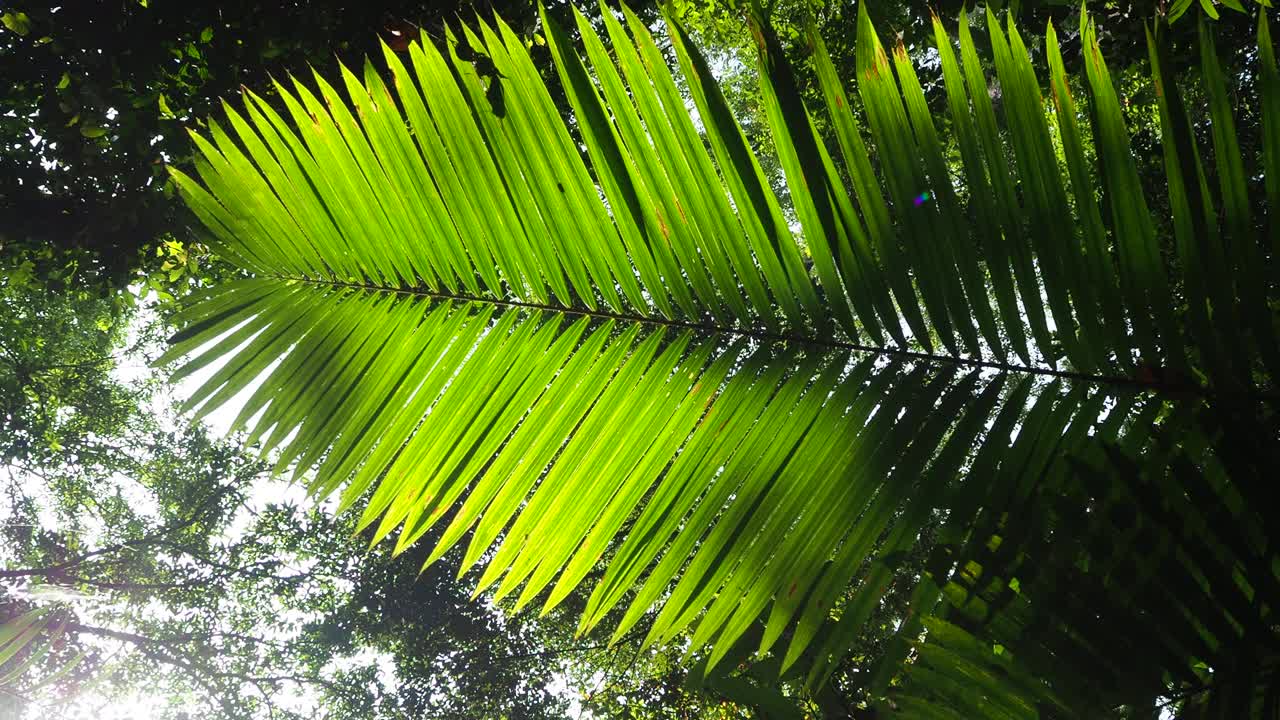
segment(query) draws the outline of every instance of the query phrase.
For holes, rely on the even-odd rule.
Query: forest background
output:
[[[18,0],[0,6],[0,443],[0,618],[8,620],[40,604],[57,603],[67,632],[45,660],[52,668],[78,657],[75,667],[35,694],[0,696],[1,717],[132,717],[139,706],[159,717],[325,717],[342,718],[497,717],[740,717],[757,709],[741,688],[706,686],[691,676],[676,649],[641,650],[637,636],[612,646],[573,638],[580,597],[546,616],[506,615],[489,603],[468,599],[475,578],[454,579],[447,559],[419,575],[428,544],[397,556],[355,532],[354,519],[305,501],[300,490],[270,478],[265,467],[220,428],[193,423],[172,408],[181,392],[147,364],[162,350],[167,318],[185,296],[234,272],[211,257],[195,219],[179,198],[165,168],[192,169],[192,147],[185,128],[198,128],[243,86],[265,91],[272,78],[357,64],[385,43],[397,51],[472,12],[497,13],[532,42],[538,31],[536,5],[518,0],[463,4],[375,0],[358,3],[175,3],[158,0],[53,4]],[[1150,3],[1114,1],[1093,6],[1125,106],[1141,177],[1154,183],[1162,178],[1155,93],[1149,83],[1143,24],[1151,15]],[[709,56],[749,139],[767,135],[742,7],[733,2],[686,0],[675,9]],[[811,701],[829,715],[865,716],[868,675],[907,610],[908,592],[894,585],[824,693]],[[931,52],[930,7],[922,2],[865,1],[883,34],[899,35],[917,63],[930,107],[944,108],[940,67]],[[805,19],[815,17],[842,77],[854,75],[854,5],[779,1],[770,9],[783,36],[798,37]],[[1040,70],[1045,22],[1072,28],[1078,6],[1058,2],[1023,2],[1017,12]],[[1215,27],[1225,67],[1246,67],[1254,47],[1254,24],[1245,14],[1224,13]],[[1175,61],[1189,64],[1195,23],[1176,25]],[[1256,97],[1255,77],[1241,71],[1229,78],[1239,98]],[[897,564],[900,577],[919,575],[924,549]],[[530,52],[544,74],[552,76],[550,52],[534,41]],[[765,155],[766,172],[787,195],[778,160]],[[803,77],[801,89],[816,106],[822,97],[812,77]],[[569,6],[551,2],[547,11],[573,28]],[[1256,114],[1242,116],[1241,139],[1256,138]],[[955,17],[961,3],[947,0],[931,4],[943,17]],[[657,8],[641,2],[631,7],[649,22],[657,20]],[[1079,39],[1064,34],[1067,57],[1078,56]]]

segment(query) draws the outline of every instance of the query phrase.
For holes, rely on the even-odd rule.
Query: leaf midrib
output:
[[[697,331],[710,334],[751,339],[764,343],[793,343],[807,347],[858,352],[914,361],[990,370],[1017,375],[1033,375],[1125,387],[1152,393],[1187,394],[1203,397],[1213,397],[1221,394],[1197,384],[1180,384],[1157,381],[1146,381],[1125,376],[1098,374],[967,357],[935,354],[892,347],[869,345],[837,339],[819,338],[798,333],[778,332],[760,328],[742,328],[706,322],[698,322],[557,305],[430,290],[296,276],[274,275],[277,280],[330,287],[415,296],[441,300],[484,304],[501,307],[544,311]],[[1273,398],[1273,393],[1249,393],[1256,397]]]

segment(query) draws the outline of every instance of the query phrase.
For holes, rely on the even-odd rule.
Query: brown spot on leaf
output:
[[[664,238],[669,244],[670,230],[660,209],[655,209],[655,215],[659,224],[660,231]]]

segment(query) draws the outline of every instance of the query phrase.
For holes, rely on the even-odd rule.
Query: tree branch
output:
[[[214,492],[185,520],[175,525],[164,526],[140,538],[125,541],[82,554],[73,559],[58,564],[36,568],[26,568],[14,570],[0,570],[0,579],[55,575],[82,564],[91,559],[130,548],[160,543],[168,536],[181,531],[197,523],[214,505],[219,500],[233,489],[229,484]]]
[[[198,661],[180,656],[180,649],[174,647],[174,642],[145,636],[129,632],[87,625],[77,622],[68,622],[66,628],[68,632],[85,633],[129,643],[153,659],[211,679],[228,679],[251,683],[271,683],[290,682],[301,685],[319,685],[331,690],[336,688],[333,683],[321,677],[291,674],[267,675],[256,675],[218,670],[204,665]],[[199,636],[188,635],[180,636],[187,640],[195,639]]]

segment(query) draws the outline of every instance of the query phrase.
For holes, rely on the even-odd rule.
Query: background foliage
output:
[[[73,602],[67,611],[97,635],[131,633],[115,681],[123,688],[142,686],[163,666],[171,697],[240,704],[210,711],[253,717],[299,682],[261,679],[255,692],[236,693],[250,677],[302,676],[339,716],[431,714],[535,716],[564,713],[563,699],[545,692],[546,658],[569,651],[575,612],[586,598],[572,597],[548,620],[510,619],[464,601],[466,585],[440,575],[414,583],[424,550],[392,558],[384,547],[362,560],[363,542],[335,542],[355,529],[346,520],[286,506],[255,504],[233,487],[251,480],[258,467],[197,430],[163,430],[147,421],[143,391],[111,377],[112,353],[120,353],[142,289],[124,290],[140,267],[152,291],[177,295],[235,272],[207,265],[199,231],[162,180],[158,158],[191,170],[190,144],[176,128],[208,115],[242,83],[257,89],[308,64],[333,69],[333,50],[350,64],[377,50],[376,35],[394,45],[449,13],[367,4],[348,10],[279,8],[279,15],[225,12],[218,17],[134,5],[49,9],[8,5],[0,49],[6,75],[4,107],[17,110],[3,118],[6,216],[0,230],[5,260],[5,447],[14,517],[32,518],[43,504],[61,507],[57,532],[16,532],[6,577],[29,578],[28,570],[72,564],[44,576],[44,585],[100,595],[118,606],[90,612]],[[588,681],[599,671],[618,694],[596,693],[583,702],[606,716],[645,715],[637,708],[661,706],[676,716],[735,712],[716,703],[726,694],[761,708],[769,703],[767,674],[738,674],[735,687],[689,689],[679,653],[645,655],[626,643],[613,652],[575,656],[569,671]],[[1119,5],[1096,10],[1145,188],[1164,183],[1158,99],[1151,87],[1141,26],[1146,12]],[[675,8],[723,71],[730,105],[753,141],[769,140],[768,119],[757,95],[742,7],[689,3]],[[825,695],[804,698],[833,716],[863,713],[874,684],[869,676],[890,644],[906,649],[896,629],[916,601],[909,582],[895,582]],[[824,104],[802,37],[804,14],[814,12],[841,79],[856,76],[852,10],[777,4],[773,9],[807,105]],[[1258,74],[1244,70],[1254,62],[1252,21],[1225,12],[1218,33],[1246,158],[1259,155]],[[924,94],[944,136],[949,133],[939,64],[924,48],[932,33],[926,13],[910,4],[868,5],[885,38],[899,31],[919,65]],[[219,636],[227,622],[245,629],[279,621],[248,612],[271,595],[318,618],[308,626],[284,625],[285,649]],[[1113,504],[1086,482],[1100,476],[1119,496],[1136,473],[1117,455],[1066,475],[1084,508]],[[1170,58],[1190,107],[1201,102],[1194,20],[1174,25]],[[911,707],[911,691],[936,702],[929,664],[965,641],[936,624],[929,637],[950,647],[916,649],[925,659],[902,685],[900,708]],[[319,682],[331,657],[373,647],[395,658],[399,687],[381,687],[376,664],[359,665]],[[157,495],[158,518],[138,517],[130,500],[102,477],[126,478]],[[1076,8],[1027,2],[1018,12],[1037,33],[1047,18],[1071,28]],[[82,641],[88,659],[60,681],[66,693],[118,659]],[[1173,703],[1189,716],[1214,710],[1194,688],[1209,685],[1202,673],[1183,679],[1183,696]],[[170,537],[205,488],[219,498],[210,514]],[[983,587],[973,576],[955,582],[994,603],[1011,600],[1005,579]],[[1275,438],[1268,416],[1239,411],[1230,422],[1256,426],[1261,447]],[[896,572],[907,581],[920,574],[931,548],[927,541],[910,560],[895,558]],[[1224,452],[1236,464],[1232,480],[1268,466],[1242,452],[1244,445]],[[1263,174],[1247,175],[1257,222],[1267,222]],[[523,34],[535,29],[533,7],[498,8]],[[80,561],[82,555],[129,543],[148,548],[169,546],[175,555],[111,551]],[[1078,72],[1079,38],[1066,29],[1062,39],[1069,72]],[[231,539],[221,537],[247,504],[259,515]],[[765,156],[767,177],[787,200],[780,160]],[[553,77],[549,50],[534,44],[531,54],[545,78]],[[1039,37],[1028,36],[1034,66],[1047,75]],[[1192,126],[1203,147],[1212,143],[1212,125],[1201,119]],[[77,651],[73,642],[48,658],[50,671]],[[1040,542],[1086,545],[1094,539],[1049,535]],[[440,677],[449,678],[451,705],[438,705]],[[982,622],[954,619],[965,632],[982,636]],[[835,129],[819,116],[819,133],[835,147]],[[552,6],[551,13],[572,29],[568,7]],[[1178,525],[1141,506],[1157,527]],[[27,497],[36,477],[51,496]],[[457,645],[475,649],[462,658],[440,651]],[[25,600],[5,603],[8,616],[27,608]],[[354,578],[351,588],[327,584],[325,578]],[[568,117],[568,99],[556,94],[557,111]],[[994,568],[1027,560],[998,556]],[[1033,516],[1046,517],[1066,509],[1042,507]],[[482,677],[464,671],[479,666],[495,669]],[[996,639],[1011,637],[1004,626],[990,630]],[[1155,199],[1153,216],[1172,214]],[[778,686],[794,697],[800,684]],[[156,43],[122,42],[137,35]],[[1098,557],[1123,557],[1114,547]],[[86,534],[86,521],[104,529]]]

